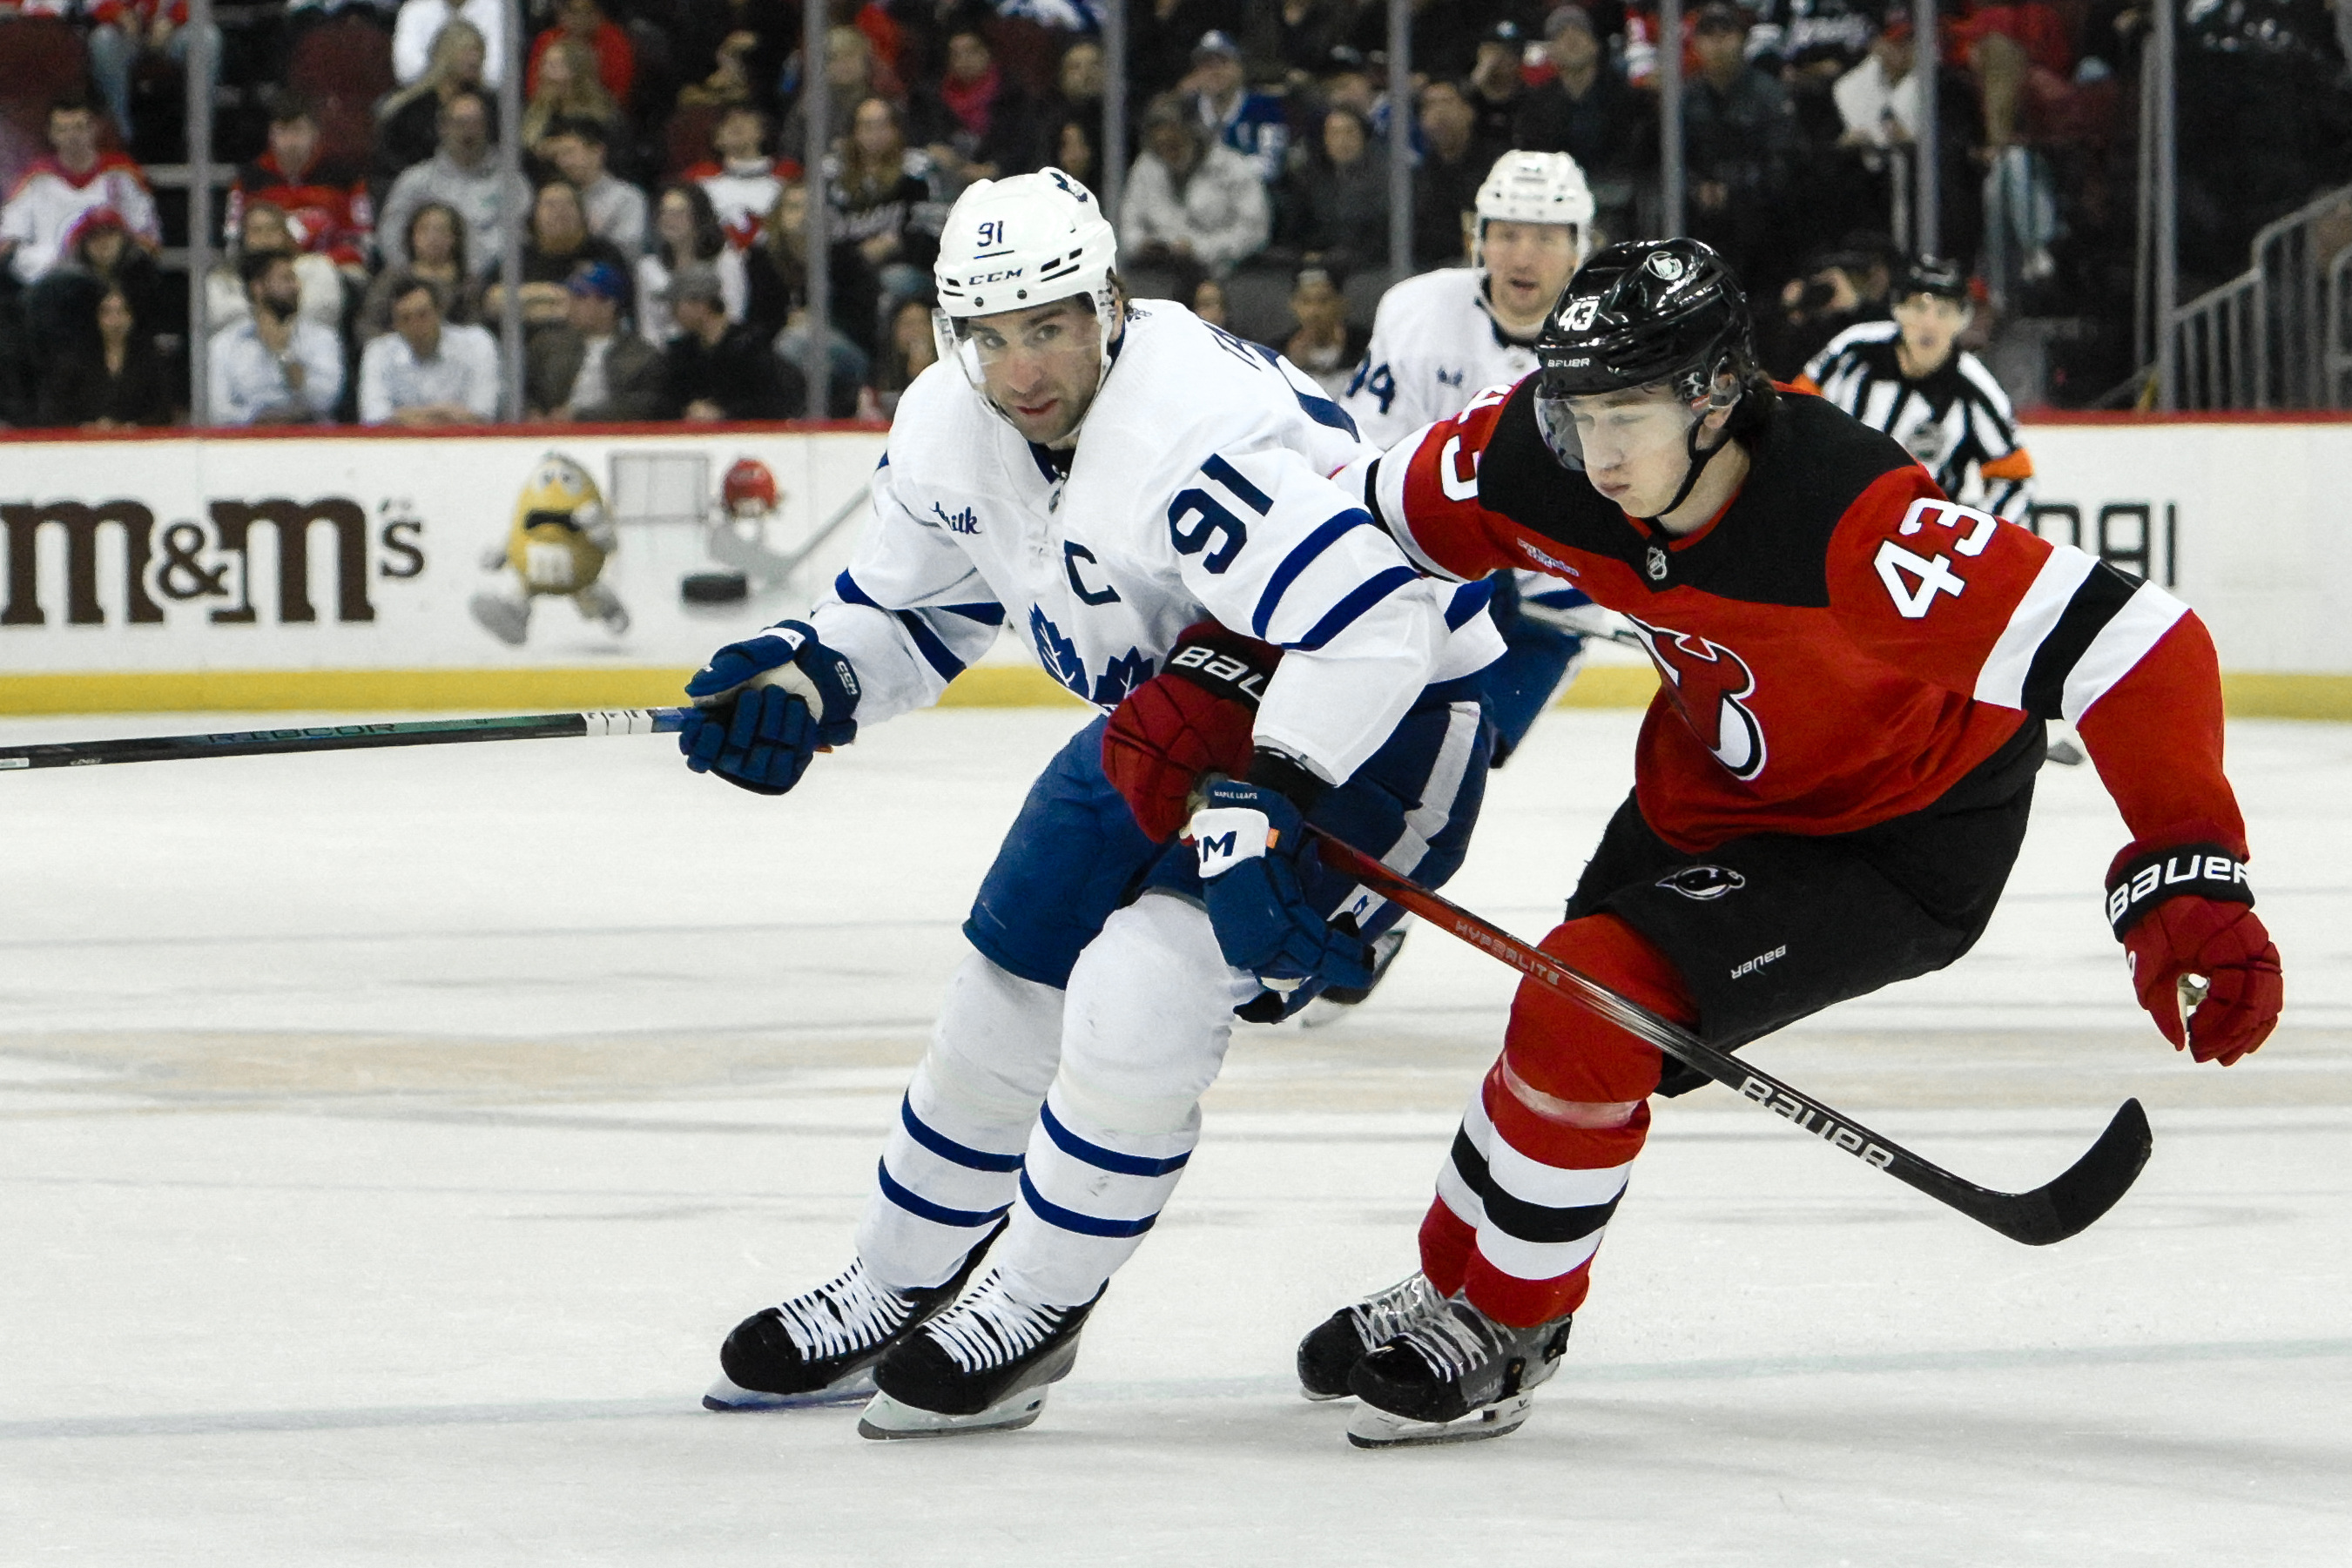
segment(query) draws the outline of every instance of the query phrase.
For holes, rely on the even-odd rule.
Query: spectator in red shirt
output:
[[[530,98],[522,120],[523,146],[532,156],[544,162],[548,156],[542,144],[556,124],[568,120],[592,120],[606,126],[608,136],[617,131],[621,123],[619,106],[595,73],[595,62],[588,47],[569,37],[557,39],[543,57],[538,87]]]
[[[597,0],[559,0],[554,9],[557,25],[543,31],[534,40],[529,60],[525,83],[527,96],[536,94],[542,57],[557,40],[567,37],[588,48],[595,59],[597,76],[617,104],[627,105],[635,70],[635,49],[625,29],[607,17]]]
[[[319,126],[308,102],[289,95],[280,99],[271,114],[267,152],[240,170],[229,195],[224,233],[233,238],[242,233],[242,214],[247,202],[267,201],[284,210],[293,241],[302,252],[327,256],[353,283],[364,287],[373,220],[373,208],[362,170],[319,159]]]

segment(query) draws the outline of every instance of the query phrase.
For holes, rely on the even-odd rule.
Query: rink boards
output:
[[[680,676],[737,631],[803,611],[845,564],[863,520],[858,497],[887,441],[877,428],[674,424],[289,436],[257,434],[9,440],[0,516],[7,579],[0,624],[0,712],[612,706],[673,701]],[[2352,467],[2352,421],[2074,416],[2024,428],[2040,476],[2031,525],[2178,591],[2212,628],[2238,713],[2352,718],[2352,586],[2332,476]],[[524,644],[509,647],[474,620],[467,601],[505,575],[493,566],[534,463],[551,451],[573,458],[597,478],[621,541],[602,572],[631,619],[617,635],[553,596],[538,601]],[[1013,636],[950,691],[950,701],[1000,703],[1060,699]],[[782,497],[773,514],[722,538],[716,499],[726,469],[745,457],[767,465]],[[1604,660],[1575,687],[1573,701],[1602,706],[1644,701],[1654,682],[1645,667]],[[717,603],[689,601],[686,585],[753,562],[748,597]]]

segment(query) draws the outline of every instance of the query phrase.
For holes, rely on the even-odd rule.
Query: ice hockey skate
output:
[[[955,1299],[995,1236],[991,1232],[949,1281],[931,1289],[899,1292],[872,1281],[858,1260],[832,1281],[748,1317],[732,1331],[719,1350],[723,1375],[702,1397],[706,1408],[721,1412],[861,1404],[874,1395],[873,1364],[916,1327]]]
[[[1041,1415],[1050,1385],[1074,1368],[1081,1329],[1102,1292],[1080,1306],[1062,1307],[1026,1302],[1014,1296],[992,1270],[972,1292],[908,1335],[875,1365],[873,1376],[879,1390],[858,1424],[861,1436],[877,1439],[916,1438],[1024,1428]]]
[[[1297,1364],[1302,1393],[1311,1401],[1330,1401],[1352,1396],[1349,1377],[1357,1364],[1374,1349],[1429,1319],[1447,1312],[1445,1301],[1419,1270],[1403,1280],[1336,1312],[1303,1338],[1297,1352]]]
[[[1361,1359],[1349,1375],[1350,1387],[1362,1403],[1347,1436],[1359,1448],[1382,1448],[1469,1441],[1507,1435],[1524,1423],[1531,1410],[1533,1390],[1555,1373],[1564,1354],[1571,1320],[1567,1315],[1533,1327],[1517,1328],[1494,1322],[1465,1301],[1453,1300],[1443,1313],[1429,1314]]]

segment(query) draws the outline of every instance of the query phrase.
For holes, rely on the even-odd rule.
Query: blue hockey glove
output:
[[[694,772],[716,772],[727,781],[761,794],[782,794],[796,785],[816,750],[852,742],[858,727],[853,716],[860,692],[855,671],[845,657],[823,644],[807,623],[789,621],[720,650],[685,688],[696,706],[679,730],[679,748]]]
[[[1366,988],[1371,983],[1374,958],[1369,943],[1331,925],[1304,895],[1298,862],[1308,852],[1309,838],[1297,805],[1270,787],[1221,779],[1210,786],[1203,809],[1192,816],[1188,831],[1199,852],[1207,907],[1226,962],[1256,974],[1271,989],[1288,990],[1313,977],[1341,988]]]

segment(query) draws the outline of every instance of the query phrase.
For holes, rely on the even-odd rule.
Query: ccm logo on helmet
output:
[[[967,287],[974,287],[1017,278],[1024,275],[1025,267],[1013,267],[971,277],[967,280]]]
[[[1654,885],[1677,893],[1687,898],[1701,902],[1718,899],[1746,885],[1745,876],[1733,869],[1713,864],[1699,864],[1684,868],[1658,880]]]

